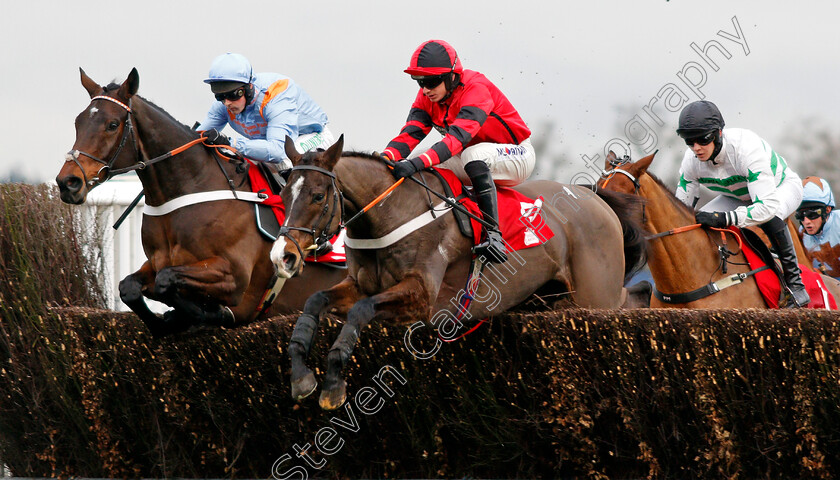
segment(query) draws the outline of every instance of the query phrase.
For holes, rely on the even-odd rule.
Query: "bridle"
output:
[[[633,184],[635,189],[635,194],[639,194],[640,187],[639,180],[629,172],[618,167],[631,163],[629,155],[624,155],[621,159],[617,158],[609,160],[610,166],[613,167],[609,170],[601,170],[601,178],[605,179],[604,183],[601,188],[605,187],[616,173],[619,173],[629,178]]]
[[[215,150],[217,163],[224,174],[231,189],[235,190],[234,183],[222,167],[218,157],[230,162],[237,162],[237,173],[243,173],[248,165],[245,159],[230,146],[210,144],[205,143],[206,138],[202,136],[154,158],[144,160],[138,147],[137,135],[131,119],[133,112],[131,106],[131,100],[126,104],[112,97],[101,95],[92,98],[91,100],[106,100],[114,103],[126,110],[127,115],[124,121],[125,127],[119,144],[107,162],[87,152],[76,150],[69,151],[64,162],[74,161],[84,176],[85,183],[89,189],[108,180],[110,177],[136,170],[142,170],[151,165],[167,159],[184,151],[198,144],[202,144]],[[127,167],[112,169],[117,160],[129,136],[132,140],[136,161]],[[103,165],[97,172],[95,177],[88,179],[84,169],[78,159],[80,155],[84,155]],[[232,152],[232,156],[220,152],[225,149]],[[248,176],[243,176],[243,183]]]
[[[99,95],[92,98],[91,102],[98,100],[106,100],[116,104],[126,110],[127,114],[124,123],[123,133],[118,146],[108,161],[106,161],[90,153],[79,150],[73,150],[69,152],[65,161],[73,161],[80,169],[84,178],[86,186],[89,188],[104,182],[112,175],[124,173],[128,171],[145,168],[146,164],[140,160],[137,164],[127,168],[115,169],[112,168],[119,156],[128,138],[131,137],[135,152],[135,157],[139,158],[139,152],[133,126],[131,120],[132,111],[131,106],[131,100],[126,104],[112,97],[103,95]],[[84,155],[93,160],[103,165],[92,179],[88,179],[84,169],[78,160],[79,155]]]
[[[325,201],[319,215],[315,220],[310,228],[282,225],[279,231],[278,237],[287,237],[296,247],[301,259],[307,258],[298,241],[288,235],[293,230],[301,231],[310,235],[313,237],[314,245],[308,248],[314,250],[319,248],[337,234],[345,225],[341,220],[334,231],[327,231],[335,218],[336,212],[339,212],[340,217],[343,221],[344,215],[343,196],[337,186],[335,173],[313,165],[297,165],[292,168],[290,172],[305,170],[309,170],[317,172],[330,177],[332,192],[332,208],[330,208],[330,202]],[[325,217],[327,220],[319,232],[319,225]]]
[[[605,188],[614,175],[618,173],[627,177],[634,184],[634,194],[639,196],[640,190],[640,183],[638,179],[628,171],[618,168],[624,165],[631,163],[630,157],[627,154],[622,157],[609,160],[609,163],[612,168],[609,170],[601,170],[601,177],[604,181],[600,188]],[[646,206],[643,202],[642,207],[642,224],[646,223]],[[597,181],[593,190],[597,193],[598,186]]]

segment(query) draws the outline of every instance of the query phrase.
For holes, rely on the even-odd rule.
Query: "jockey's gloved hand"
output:
[[[228,137],[220,133],[217,129],[213,128],[205,131],[201,133],[201,136],[206,139],[205,143],[209,145],[221,145],[230,146],[231,142]]]
[[[734,218],[734,212],[701,212],[696,213],[695,218],[698,223],[704,226],[716,228],[725,228],[735,223]]]
[[[407,177],[425,168],[425,166],[419,158],[415,157],[416,158],[402,160],[395,163],[391,174],[397,179]]]

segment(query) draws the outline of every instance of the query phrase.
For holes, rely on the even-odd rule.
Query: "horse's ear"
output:
[[[103,91],[102,87],[94,81],[88,76],[86,74],[82,68],[80,67],[81,82],[83,86],[89,94],[91,98],[99,94]]]
[[[139,76],[136,67],[132,69],[127,78],[121,85],[119,90],[119,94],[122,98],[129,99],[136,94],[139,88]]]
[[[616,162],[617,158],[616,154],[611,150],[610,150],[605,160],[605,164],[604,168],[605,170],[609,170],[612,166],[612,162]]]
[[[293,165],[297,165],[300,160],[302,156],[297,150],[295,146],[294,141],[287,135],[285,138],[284,146],[284,150],[287,157]]]
[[[333,145],[329,147],[325,153],[326,160],[324,168],[332,171],[335,165],[341,157],[343,150],[343,133],[339,138]]]
[[[637,169],[636,174],[637,177],[643,173],[647,171],[658,150],[655,151],[655,152],[637,161],[632,166]]]

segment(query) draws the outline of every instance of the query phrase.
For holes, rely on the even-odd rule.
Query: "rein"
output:
[[[138,143],[131,118],[133,113],[131,106],[131,100],[126,104],[112,97],[104,95],[99,95],[92,98],[92,102],[96,100],[106,100],[116,104],[126,110],[127,114],[124,124],[123,135],[115,151],[108,161],[103,160],[87,152],[79,150],[71,151],[65,161],[72,161],[76,163],[85,178],[86,185],[90,188],[103,182],[112,176],[143,169],[150,165],[160,162],[178,154],[200,143],[213,148],[217,155],[230,162],[233,160],[219,152],[224,149],[232,151],[235,159],[242,163],[246,162],[233,147],[222,145],[209,145],[205,143],[206,138],[200,137],[150,160],[138,160],[128,167],[113,169],[114,164],[118,158],[126,142],[127,138],[131,137],[135,152],[136,159],[141,157],[137,144]],[[79,155],[83,155],[103,165],[97,172],[95,177],[88,179],[84,170],[78,160]]]
[[[333,207],[330,212],[330,206],[326,201],[320,214],[311,227],[281,226],[278,236],[289,238],[295,246],[301,258],[305,258],[304,252],[297,240],[287,234],[294,229],[313,236],[315,243],[306,250],[316,250],[341,230],[354,222],[373,207],[389,196],[407,178],[420,185],[430,193],[436,196],[450,207],[459,210],[486,227],[490,228],[494,227],[483,219],[474,215],[456,200],[439,193],[412,176],[401,178],[350,218],[344,222],[343,196],[337,186],[335,173],[320,167],[312,165],[296,165],[290,171],[311,170],[330,177],[333,193]],[[337,228],[334,232],[328,232],[327,228],[332,224],[337,210],[340,210],[340,221]],[[359,241],[358,248],[383,248],[381,242],[386,239],[382,238],[375,242],[375,246],[370,246]],[[326,217],[329,211],[329,218],[318,234],[318,226],[322,218]],[[412,221],[417,225],[425,225],[424,221],[428,220],[421,216]],[[393,164],[390,160],[382,159],[388,167],[393,168]],[[435,208],[433,206],[431,210],[433,220]],[[349,244],[353,240],[348,238],[344,242]],[[334,205],[338,204],[338,208]]]
[[[491,229],[496,227],[483,219],[476,216],[470,212],[462,205],[455,200],[439,193],[421,181],[410,175],[399,180],[386,191],[387,192],[391,190],[401,183],[404,178],[408,178],[424,188],[430,193],[442,200],[451,207],[465,214],[485,227]],[[388,166],[393,169],[394,162],[383,158],[382,161]],[[374,200],[367,208],[368,208],[378,200]],[[355,220],[355,217],[350,220]]]
[[[751,276],[770,268],[768,264],[744,273],[738,273],[707,284],[697,289],[687,292],[669,294],[661,293],[654,284],[653,293],[656,298],[665,303],[674,304],[682,304],[692,302],[707,297],[724,289],[741,283]],[[719,268],[725,275],[727,272],[727,264],[737,264],[728,260],[730,256],[734,255],[743,249],[743,244],[739,236],[730,229],[710,228],[720,232],[723,245],[717,245],[720,258],[720,264]],[[693,230],[702,226],[700,223],[676,228],[646,237],[646,240],[652,240]],[[733,252],[727,249],[726,236],[727,232],[733,235],[737,241],[739,247],[738,252]]]

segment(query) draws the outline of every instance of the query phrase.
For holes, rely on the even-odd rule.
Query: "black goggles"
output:
[[[814,209],[800,210],[795,213],[795,218],[801,222],[805,218],[811,220],[815,220],[823,216],[823,209],[821,208]]]
[[[220,102],[227,100],[235,101],[242,97],[245,93],[244,86],[236,89],[229,92],[219,93],[215,94],[216,100]]]
[[[412,76],[413,79],[417,81],[418,85],[422,88],[431,89],[435,88],[441,84],[444,80],[444,75],[432,76]]]
[[[701,136],[685,138],[685,142],[688,146],[692,147],[695,143],[704,146],[705,146],[711,143],[715,139],[716,131],[712,131]]]

